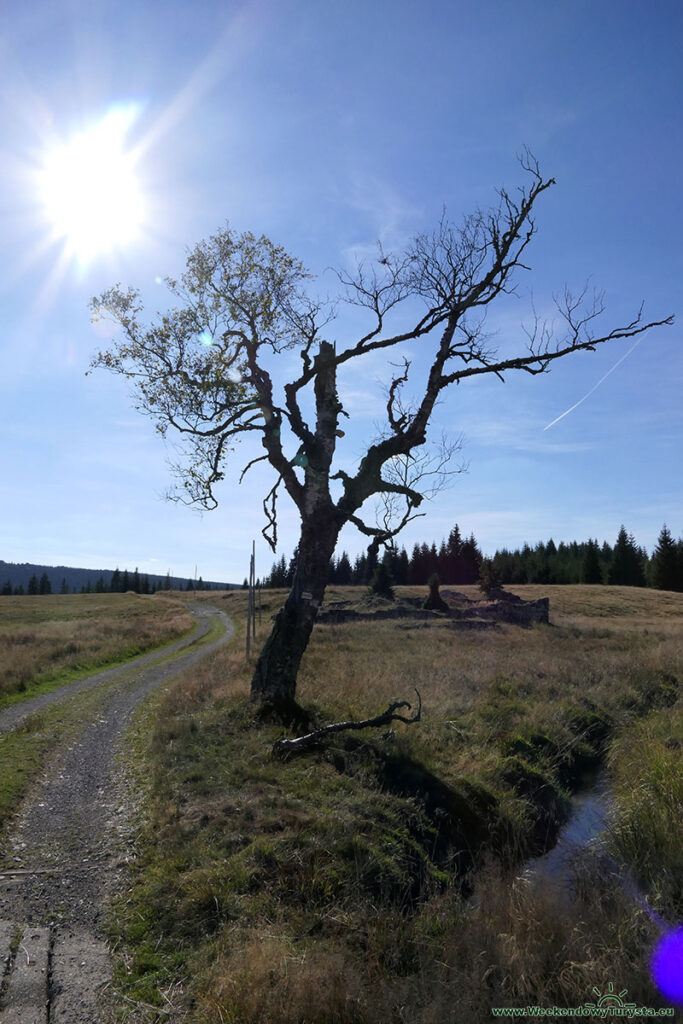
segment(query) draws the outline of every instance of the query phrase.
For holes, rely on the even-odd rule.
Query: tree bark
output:
[[[342,408],[336,391],[336,359],[334,346],[323,341],[312,365],[316,410],[316,433],[300,428],[298,432],[302,443],[297,464],[304,470],[305,485],[294,490],[285,482],[290,494],[297,504],[302,518],[302,525],[298,548],[298,562],[292,587],[284,606],[278,614],[272,631],[257,661],[251,685],[251,699],[286,722],[303,718],[295,700],[297,675],[302,657],[308,643],[326,587],[330,563],[341,527],[347,519],[332,502],[329,487],[331,463],[334,455],[338,418]],[[287,396],[291,423],[298,424],[300,416],[295,389],[290,387]]]
[[[334,552],[340,527],[333,517],[311,516],[303,523],[298,548],[298,563],[291,590],[283,607],[276,616],[272,631],[263,648],[256,664],[251,685],[251,699],[261,705],[264,710],[287,722],[301,718],[301,713],[295,700],[297,676],[301,660],[308,643],[327,584],[330,560]]]

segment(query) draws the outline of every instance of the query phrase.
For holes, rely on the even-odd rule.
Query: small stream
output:
[[[605,773],[600,773],[587,787],[572,797],[572,812],[554,847],[544,855],[527,861],[517,878],[535,889],[549,889],[567,906],[572,898],[575,876],[574,867],[580,855],[592,847],[601,847],[601,838],[609,826],[614,810],[614,800]],[[653,980],[661,995],[677,1006],[683,1007],[683,979],[681,969],[683,962],[683,928],[680,923],[672,927],[651,906],[626,867],[616,862],[605,850],[601,859],[626,894],[645,911],[659,932],[659,938],[653,946],[650,963]]]
[[[613,805],[613,800],[605,774],[599,774],[592,783],[571,798],[572,809],[568,821],[560,832],[557,843],[545,854],[527,861],[520,876],[531,885],[547,885],[568,896],[572,882],[572,867],[578,855],[597,841],[608,825]]]

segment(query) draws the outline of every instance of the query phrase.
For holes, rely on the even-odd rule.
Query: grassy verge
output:
[[[680,701],[675,707],[653,713],[625,730],[610,751],[609,761],[619,812],[611,830],[611,847],[630,870],[638,890],[646,895],[650,905],[673,924],[683,918],[683,708]]]
[[[140,654],[162,648],[188,633],[195,621],[181,602],[165,596],[152,598],[131,594],[115,595],[70,595],[31,597],[9,597],[1,599],[2,622],[0,626],[0,708],[58,687],[101,669],[123,663]]]
[[[366,1024],[489,1020],[492,1005],[578,1005],[610,982],[644,1005],[663,1005],[648,976],[647,955],[656,931],[651,919],[598,866],[586,867],[571,908],[560,906],[553,894],[531,891],[515,878],[515,865],[552,841],[567,811],[567,794],[613,750],[614,771],[624,771],[623,791],[635,786],[619,753],[642,728],[643,751],[651,745],[648,729],[663,728],[678,714],[678,679],[683,678],[679,625],[683,597],[605,588],[550,588],[552,627],[501,627],[474,633],[454,632],[446,623],[430,626],[367,622],[317,628],[302,668],[299,697],[320,718],[366,717],[419,686],[424,700],[423,722],[372,736],[339,737],[320,750],[280,763],[269,752],[281,730],[255,720],[247,700],[249,672],[239,640],[157,696],[138,716],[130,747],[144,796],[140,811],[138,854],[126,893],[114,905],[111,928],[121,951],[116,982],[144,1020],[162,1020],[170,1004],[178,1004],[196,1024]],[[631,772],[641,771],[641,788],[660,808],[664,833],[681,794],[664,786],[660,797],[645,760],[633,757]],[[670,841],[648,868],[652,879],[675,868],[675,845]],[[242,633],[243,594],[224,601]],[[640,863],[659,840],[641,824]],[[622,847],[637,827],[637,816],[623,815]],[[667,888],[658,906],[671,912],[674,893]],[[264,619],[278,607],[278,595],[269,597]]]

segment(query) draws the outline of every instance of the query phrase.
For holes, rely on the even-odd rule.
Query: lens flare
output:
[[[676,1004],[683,1007],[683,927],[679,927],[663,936],[655,948],[652,959],[652,972],[655,983],[662,994]]]

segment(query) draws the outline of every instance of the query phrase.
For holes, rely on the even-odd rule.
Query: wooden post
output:
[[[255,628],[256,624],[255,619],[255,540],[252,543],[252,552],[250,558],[250,564],[248,590],[247,621],[246,630],[246,658],[248,661],[250,654],[252,635],[255,640]]]
[[[249,560],[249,585],[247,589],[247,660],[249,660],[249,655],[251,648],[251,561],[251,557]]]
[[[255,590],[255,585],[256,581],[255,574],[255,541],[252,541],[251,572],[251,583],[252,605],[252,636],[255,641],[256,629],[256,610],[255,601],[256,597]]]
[[[246,634],[246,652],[245,656],[247,661],[249,659],[250,651],[250,639],[251,635],[250,628],[250,600],[248,595],[247,615]]]

